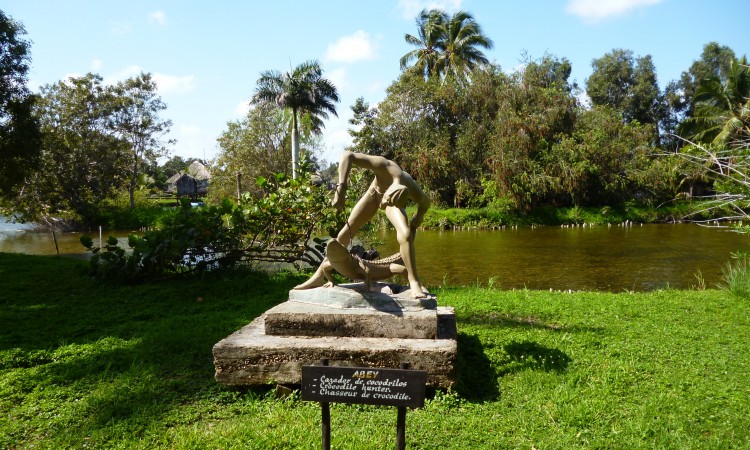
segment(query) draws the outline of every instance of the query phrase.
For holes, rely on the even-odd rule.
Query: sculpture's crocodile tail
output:
[[[403,264],[403,260],[401,256],[400,252],[394,254],[384,258],[376,260],[362,260],[366,265],[373,266],[384,266],[389,265],[393,263]]]

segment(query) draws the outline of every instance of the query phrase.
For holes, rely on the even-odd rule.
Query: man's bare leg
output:
[[[326,284],[326,281],[332,282],[332,280],[327,273],[330,267],[330,263],[326,258],[324,260],[313,275],[305,282],[294,287],[293,290],[301,290],[310,289],[323,286]]]
[[[346,223],[338,235],[337,239],[343,246],[348,246],[352,239],[356,234],[360,228],[376,214],[378,209],[378,198],[366,193],[358,202],[352,210]],[[325,273],[331,270],[330,262],[325,258],[323,262],[316,271],[306,282],[294,287],[296,290],[311,289],[317,287],[324,286],[327,280],[332,283],[332,276]]]
[[[396,229],[401,254],[404,264],[412,295],[415,298],[424,298],[426,294],[419,280],[416,268],[415,259],[415,252],[412,232],[408,225],[407,218],[405,211],[395,207],[390,206],[385,209],[386,215]]]

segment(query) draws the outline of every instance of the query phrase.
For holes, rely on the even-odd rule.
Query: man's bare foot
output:
[[[316,274],[309,279],[305,282],[301,284],[294,287],[293,290],[303,290],[310,289],[323,286],[326,280],[324,276]]]
[[[425,289],[419,283],[415,281],[416,282],[410,283],[411,290],[411,294],[413,298],[417,299],[421,298],[425,298],[427,293]]]

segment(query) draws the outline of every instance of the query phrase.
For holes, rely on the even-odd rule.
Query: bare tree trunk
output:
[[[135,207],[134,192],[136,187],[138,174],[138,160],[137,153],[135,153],[134,157],[132,173],[129,189],[129,195],[130,205],[131,209]]]

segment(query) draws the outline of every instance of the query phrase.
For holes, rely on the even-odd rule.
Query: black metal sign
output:
[[[426,379],[427,375],[426,371],[418,370],[350,367],[321,366],[302,366],[302,384],[301,388],[302,400],[322,402],[328,402],[366,404],[417,408],[424,406]]]

